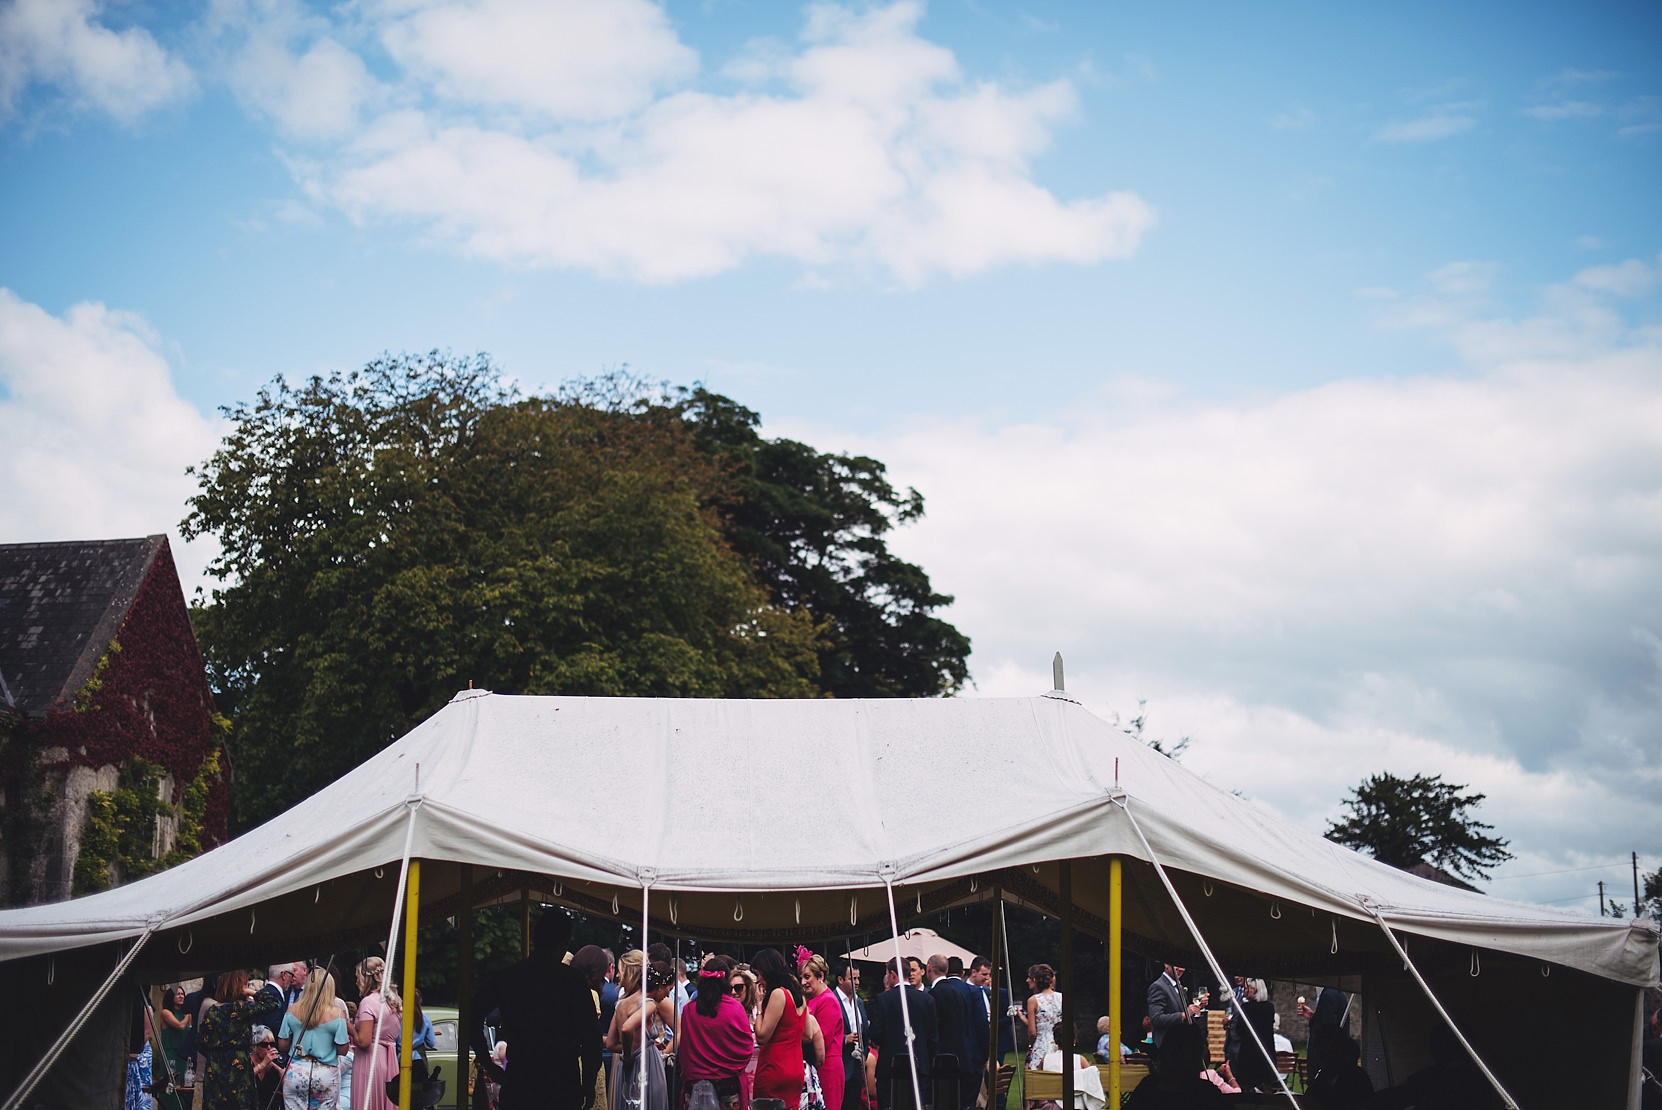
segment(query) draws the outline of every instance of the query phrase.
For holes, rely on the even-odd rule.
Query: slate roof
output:
[[[88,680],[123,621],[156,557],[169,549],[165,534],[141,538],[0,545],[0,711],[7,709],[27,717],[41,717],[57,702],[74,696]]]

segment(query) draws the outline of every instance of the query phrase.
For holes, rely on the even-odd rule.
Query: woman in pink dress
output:
[[[764,949],[755,956],[751,966],[759,978],[764,1000],[756,1032],[759,1054],[753,1089],[753,1099],[775,1098],[783,1101],[788,1110],[799,1106],[804,1083],[804,1059],[802,1044],[808,1012],[799,982],[777,950]]]
[[[821,955],[813,954],[801,966],[801,980],[809,1011],[818,1023],[823,1040],[825,1063],[818,1070],[825,1106],[830,1110],[837,1110],[841,1107],[845,1084],[843,1057],[844,1024],[842,1009],[828,983],[829,967]]]
[[[734,964],[729,957],[718,955],[709,957],[700,972],[697,998],[682,1009],[680,1040],[677,1058],[681,1074],[682,1089],[676,1108],[685,1108],[697,1083],[711,1083],[719,1110],[745,1110],[748,1104],[745,1076],[755,1045],[749,1014],[739,997],[730,990],[730,977]]]
[[[386,1080],[397,1077],[399,1066],[395,1044],[401,1028],[402,1003],[396,991],[390,991],[387,998],[382,997],[385,963],[379,957],[370,957],[357,965],[356,978],[361,997],[351,1034],[354,1051],[351,1104],[354,1110],[395,1110],[395,1105],[386,1095]]]

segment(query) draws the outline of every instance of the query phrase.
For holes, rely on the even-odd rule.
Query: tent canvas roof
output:
[[[467,691],[410,733],[305,802],[230,843],[164,873],[75,901],[0,912],[0,961],[157,932],[162,953],[187,952],[200,939],[223,952],[385,934],[404,843],[423,861],[423,914],[455,912],[461,863],[475,864],[475,899],[529,885],[542,897],[638,920],[642,884],[649,885],[654,927],[697,935],[840,936],[887,930],[886,882],[908,912],[988,898],[996,884],[1006,896],[1055,913],[1057,861],[1072,859],[1080,928],[1106,917],[1102,856],[1127,856],[1126,942],[1186,945],[1186,933],[1157,882],[1128,813],[1133,816],[1210,938],[1218,925],[1238,939],[1219,944],[1219,955],[1251,951],[1260,967],[1344,975],[1389,956],[1372,913],[1411,934],[1568,966],[1634,986],[1657,982],[1656,938],[1650,927],[1497,900],[1419,879],[1322,839],[1212,785],[1058,694],[1025,699],[767,701],[526,697]],[[927,787],[940,773],[968,764],[991,786],[982,805],[963,797],[941,806]],[[603,769],[632,768],[621,791],[600,788]]]

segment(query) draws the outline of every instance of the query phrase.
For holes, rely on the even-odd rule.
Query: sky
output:
[[[629,0],[200,0],[0,0],[0,543],[170,532],[189,591],[202,584],[211,541],[177,542],[195,464],[227,430],[221,413],[273,379],[358,367],[384,351],[486,353],[527,390],[622,367],[653,380],[704,383],[762,413],[765,433],[875,456],[926,498],[927,515],[891,541],[957,600],[945,614],[973,639],[971,696],[1033,695],[1049,688],[1051,653],[1064,653],[1068,689],[1098,713],[1128,722],[1145,705],[1148,736],[1189,739],[1186,767],[1317,833],[1366,774],[1438,774],[1486,796],[1478,812],[1517,854],[1483,886],[1494,895],[1598,913],[1597,883],[1631,903],[1631,852],[1647,872],[1662,866],[1662,202],[1662,10],[1653,4],[989,3],[792,4]]]

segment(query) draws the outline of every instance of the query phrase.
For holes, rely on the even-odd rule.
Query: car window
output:
[[[434,1029],[435,1051],[441,1053],[455,1053],[458,1047],[457,1020],[442,1020],[434,1023]]]

